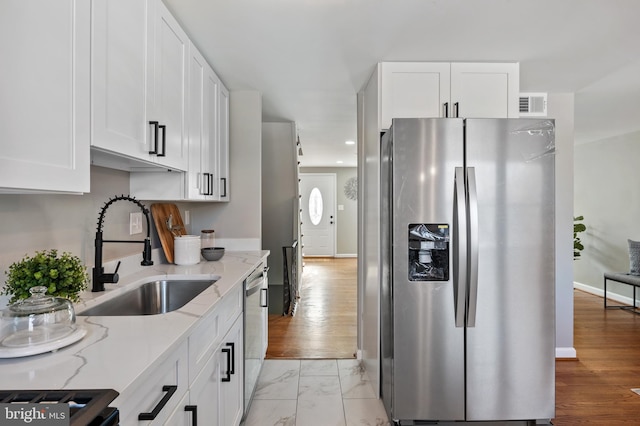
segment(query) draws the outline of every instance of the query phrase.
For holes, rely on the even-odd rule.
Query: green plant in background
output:
[[[10,265],[9,270],[4,272],[7,276],[6,286],[1,294],[11,296],[10,303],[30,297],[29,289],[36,286],[47,286],[47,295],[65,298],[77,303],[80,299],[78,294],[87,288],[89,280],[86,268],[78,257],[66,252],[59,256],[57,250],[53,249],[48,251],[37,251],[33,257],[26,256],[21,260]]]
[[[580,222],[584,220],[583,216],[574,217],[574,229],[573,233],[574,241],[574,252],[573,254],[574,260],[579,258],[582,254],[580,253],[584,248],[584,247],[578,234],[582,232],[586,231],[586,226]]]

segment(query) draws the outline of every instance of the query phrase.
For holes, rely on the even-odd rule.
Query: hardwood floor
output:
[[[300,287],[301,296],[295,316],[269,315],[269,341],[267,358],[295,359],[355,358],[357,346],[357,258],[304,258],[305,264]]]
[[[620,425],[640,425],[640,396],[631,391],[632,388],[640,388],[640,315],[620,310],[604,310],[602,298],[578,290],[574,291],[574,341],[579,361],[556,361],[556,417],[553,425],[560,426],[585,424],[609,426]]]
[[[555,426],[592,425],[605,426],[628,425],[640,425],[640,395],[632,392],[631,388],[640,388],[640,315],[620,310],[604,310],[602,298],[578,290],[574,291],[574,342],[579,360],[556,360],[556,416],[553,422]],[[301,288],[302,296],[296,315],[292,317],[269,316],[269,344],[267,358],[303,359],[338,358],[353,358],[356,350],[356,329],[357,268],[355,259],[313,259],[306,259]]]

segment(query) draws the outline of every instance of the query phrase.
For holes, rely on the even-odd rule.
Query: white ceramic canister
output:
[[[193,265],[199,263],[200,259],[200,248],[201,250],[200,236],[196,235],[183,235],[174,237],[174,263],[177,265]]]

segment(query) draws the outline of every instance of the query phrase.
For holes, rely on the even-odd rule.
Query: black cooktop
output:
[[[109,389],[91,389],[77,390],[65,389],[63,390],[0,390],[0,403],[44,403],[49,404],[64,403],[69,404],[70,426],[79,426],[112,425],[118,424],[118,414],[117,410],[108,406],[119,394],[115,390]]]

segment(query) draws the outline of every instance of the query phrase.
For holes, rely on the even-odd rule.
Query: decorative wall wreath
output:
[[[358,190],[358,186],[357,177],[350,177],[346,182],[344,186],[344,193],[347,198],[353,200],[357,200]]]

